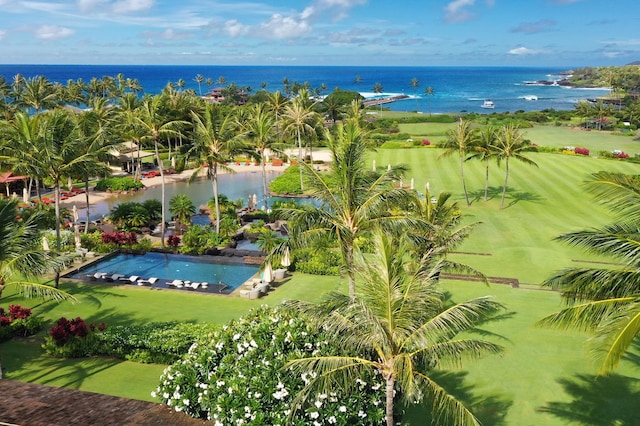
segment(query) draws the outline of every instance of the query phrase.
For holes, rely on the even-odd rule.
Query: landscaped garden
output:
[[[93,107],[75,114],[62,109],[63,95],[43,78],[12,84],[0,129],[8,170],[21,175],[25,201],[0,199],[0,229],[8,236],[0,241],[0,335],[3,372],[8,379],[73,388],[157,402],[215,423],[385,424],[476,424],[476,419],[485,424],[632,424],[637,418],[637,331],[632,320],[638,315],[635,243],[637,231],[637,121],[631,107],[617,112],[602,102],[578,105],[575,112],[544,111],[462,116],[376,113],[377,120],[369,120],[358,101],[335,106],[330,127],[305,88],[287,100],[278,93],[243,107],[207,103],[200,97],[168,87],[162,95],[140,98],[126,89],[113,87],[74,102]],[[291,254],[290,277],[258,300],[115,282],[67,282],[62,272],[88,253],[153,250],[210,256],[231,249],[245,232],[253,235],[266,255],[265,269]],[[89,230],[89,208],[81,236],[76,208],[72,213],[59,205],[75,185],[84,187],[87,200],[98,175],[110,190],[132,190],[146,179],[160,179],[161,200],[121,203],[108,215],[110,229]],[[254,194],[247,209],[223,196],[217,176],[239,162],[259,165],[262,187],[260,204]],[[185,193],[165,198],[165,174],[188,168],[211,183],[211,202],[197,208]],[[277,193],[312,195],[316,202],[303,205],[270,201],[266,172],[269,154],[284,162],[294,146],[297,164],[270,186]],[[138,156],[118,157],[130,177],[110,179],[112,152],[126,141],[136,140]],[[46,105],[21,95],[23,87],[38,86],[53,93]],[[331,150],[332,164],[319,167],[312,154],[325,146]],[[262,220],[285,222],[289,240],[281,239]],[[192,225],[191,216],[204,208],[211,225]],[[141,147],[153,150],[154,164],[140,162]],[[55,209],[45,205],[41,185],[50,188]],[[586,302],[565,311],[563,302]],[[106,97],[117,106],[105,109]],[[75,232],[60,228],[75,224]]]

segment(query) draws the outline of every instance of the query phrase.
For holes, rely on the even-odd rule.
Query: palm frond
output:
[[[640,295],[640,270],[626,268],[617,270],[598,268],[566,268],[555,273],[544,281],[542,285],[562,292],[563,299],[570,303],[594,300],[603,300],[621,297],[636,296]]]
[[[418,377],[421,379],[423,391],[427,399],[431,401],[431,410],[434,420],[434,424],[449,424],[463,426],[480,426],[480,423],[470,410],[465,407],[463,403],[458,400],[428,376],[423,374],[418,374]]]
[[[566,308],[551,315],[547,316],[536,322],[536,325],[541,326],[563,329],[573,329],[583,331],[594,331],[599,325],[606,318],[621,307],[635,300],[635,298],[625,297],[627,298],[608,299],[588,302]]]
[[[640,213],[636,207],[640,204],[640,181],[636,175],[626,175],[621,173],[602,171],[591,175],[590,179],[586,184],[587,189],[602,203],[606,205],[620,217],[626,220],[636,220],[640,219]]]
[[[628,264],[632,264],[636,265],[640,264],[640,229],[638,222],[632,221],[614,223],[598,229],[586,230],[562,234],[555,239],[571,245],[583,248],[590,252],[614,257],[623,260]]]
[[[63,301],[69,301],[73,303],[79,302],[77,301],[79,300],[72,295],[64,291],[45,284],[23,281],[10,281],[5,284],[8,286],[13,286],[17,287],[18,292],[26,298],[40,298],[48,300]]]
[[[589,339],[590,346],[592,346],[595,357],[600,366],[598,374],[602,375],[609,373],[617,367],[620,361],[627,351],[632,343],[637,338],[640,333],[640,299],[636,298],[623,306],[619,306],[601,321],[593,337]]]

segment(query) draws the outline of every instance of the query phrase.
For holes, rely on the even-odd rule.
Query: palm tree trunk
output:
[[[386,422],[387,426],[393,426],[394,424],[393,412],[394,406],[394,391],[395,379],[392,374],[386,380]]]
[[[158,167],[160,172],[161,180],[161,203],[162,207],[161,218],[161,247],[165,248],[166,219],[165,206],[166,202],[165,191],[165,180],[162,161],[159,156],[158,141],[154,139],[154,144],[156,157],[158,162]]]
[[[212,186],[214,198],[215,218],[215,229],[216,233],[219,233],[220,223],[220,218],[221,214],[220,209],[218,191],[218,184],[217,167],[217,163],[213,163]]]
[[[301,191],[304,192],[303,179],[302,164],[303,160],[302,156],[303,156],[301,141],[300,129],[297,130],[297,135],[299,151],[299,155],[298,162],[299,160],[300,181]]]
[[[505,174],[505,178],[503,187],[501,203],[500,208],[503,209],[504,207],[505,194],[506,194],[508,178],[509,174],[509,158],[507,155],[505,162],[505,167],[506,171]]]
[[[485,184],[484,199],[485,203],[488,199],[488,192],[489,172],[489,160],[487,157],[485,160]]]
[[[354,259],[353,250],[354,252],[353,244],[347,244],[347,247],[345,249],[345,260],[347,271],[348,279],[349,295],[351,299],[355,299],[355,282],[354,263]]]
[[[264,150],[262,150],[261,155],[262,177],[264,202],[265,204],[265,211],[267,211],[268,213],[269,207],[269,203],[268,199],[269,195],[268,190],[266,174],[266,167],[264,154]]]
[[[55,181],[55,204],[54,202],[56,223],[55,227],[56,235],[56,251],[60,252],[61,248],[61,241],[60,218],[60,185],[59,178],[56,178]]]
[[[90,203],[89,184],[89,180],[87,177],[85,180],[85,190],[86,212],[86,219],[84,233],[87,234],[89,229],[90,217]]]
[[[468,194],[464,177],[464,172],[463,165],[464,159],[462,155],[460,157],[460,170],[463,188],[464,193],[467,205],[467,207],[471,205]]]

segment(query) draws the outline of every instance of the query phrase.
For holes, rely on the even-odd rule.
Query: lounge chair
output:
[[[256,299],[260,298],[261,294],[260,290],[257,288],[250,290],[241,290],[240,293],[240,297],[251,299]]]
[[[195,290],[202,284],[198,282],[194,282],[192,283],[191,284],[190,288],[191,290]]]
[[[116,273],[105,277],[105,280],[109,282],[117,281],[124,277],[124,275],[122,274],[118,274]]]
[[[206,289],[208,288],[208,282],[202,282],[200,285],[201,288]]]
[[[173,279],[175,280],[166,283],[168,284],[166,285],[170,286],[179,287],[177,286],[183,287],[184,283],[182,280]]]
[[[142,278],[137,280],[137,284],[140,285],[152,285],[159,280],[155,277],[152,277],[148,279],[142,279]]]
[[[100,279],[104,279],[106,277],[106,273],[102,272],[97,272],[93,274],[89,274],[88,276],[92,281],[96,281]]]
[[[119,280],[125,282],[134,283],[141,277],[139,276],[133,275],[129,277],[124,276],[119,278]]]

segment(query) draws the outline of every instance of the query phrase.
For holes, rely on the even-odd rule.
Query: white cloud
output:
[[[317,15],[327,11],[331,12],[334,21],[343,19],[348,16],[347,11],[353,7],[361,4],[365,4],[368,0],[315,0],[312,4],[305,8],[300,15],[301,19],[305,20],[313,18]]]
[[[305,19],[297,20],[290,16],[286,17],[279,14],[273,14],[269,20],[261,24],[259,30],[259,35],[265,38],[278,39],[294,38],[305,34],[311,31],[311,27]]]
[[[229,36],[235,38],[243,35],[249,32],[249,27],[246,26],[235,20],[226,21],[223,25],[223,32]]]
[[[155,0],[119,0],[113,4],[112,9],[113,12],[119,14],[125,14],[134,12],[138,12],[150,9],[155,5]]]
[[[46,40],[56,40],[66,38],[72,36],[76,32],[73,30],[68,28],[52,25],[43,25],[35,30],[34,34],[36,38]]]
[[[536,22],[523,23],[510,31],[516,33],[520,32],[522,33],[533,34],[548,31],[556,26],[556,22],[548,19],[544,19]]]
[[[540,54],[545,53],[545,51],[541,50],[530,49],[525,47],[517,47],[519,48],[515,48],[508,51],[508,54],[519,56],[537,55]]]
[[[102,11],[100,10],[104,5],[108,4],[108,0],[78,0],[77,2],[79,9],[83,12]]]
[[[474,15],[465,8],[470,7],[475,4],[475,0],[454,0],[446,5],[444,9],[446,13],[445,14],[445,20],[448,22],[463,22],[474,18]]]

